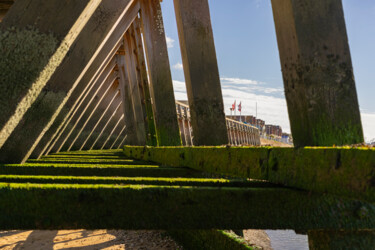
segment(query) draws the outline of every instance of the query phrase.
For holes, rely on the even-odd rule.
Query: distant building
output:
[[[280,137],[282,137],[282,128],[280,126],[276,125],[272,125],[266,124],[268,125],[265,125],[266,134],[269,135],[274,135]]]

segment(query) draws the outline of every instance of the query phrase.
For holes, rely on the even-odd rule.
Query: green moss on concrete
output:
[[[157,178],[149,177],[109,177],[87,176],[57,176],[35,175],[0,175],[0,182],[13,183],[44,183],[67,184],[73,183],[82,184],[111,184],[132,185],[137,184],[148,185],[193,186],[207,186],[230,187],[277,187],[269,182],[259,181],[235,180],[223,179],[201,178],[169,178],[161,177]]]
[[[132,147],[124,146],[124,152],[127,157],[154,162],[171,166],[182,166],[212,173],[248,178],[267,180],[274,183],[307,190],[334,194],[375,202],[375,149],[357,148],[276,148],[264,147],[260,148],[232,147],[162,147],[158,148],[144,147]]]
[[[181,168],[161,167],[153,165],[150,166],[146,165],[134,165],[130,166],[114,165],[103,165],[99,164],[95,165],[91,164],[49,164],[38,163],[34,164],[26,164],[22,165],[10,164],[0,165],[0,174],[5,175],[53,175],[57,176],[59,175],[68,176],[66,175],[75,176],[115,176],[138,177],[140,176],[145,177],[198,177],[196,178],[204,177],[202,173],[200,172],[185,168]]]
[[[187,250],[229,250],[242,250],[257,249],[254,247],[248,246],[245,241],[234,234],[220,230],[176,230],[167,232],[179,243]]]
[[[98,229],[102,228],[125,229],[220,229],[241,228],[268,229],[286,229],[307,230],[328,228],[353,230],[360,229],[375,229],[375,209],[374,205],[328,195],[321,195],[281,188],[233,188],[157,186],[135,185],[98,185],[56,184],[23,184],[1,183],[0,188],[0,229],[70,229],[75,228]],[[365,217],[358,217],[358,209],[364,209],[368,211]]]
[[[343,231],[324,230],[317,231],[308,231],[309,249],[314,250],[328,250],[332,249],[339,250],[354,249],[369,250],[373,250],[375,245],[375,230]]]

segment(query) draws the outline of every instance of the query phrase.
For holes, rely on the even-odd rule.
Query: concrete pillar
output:
[[[9,147],[3,147],[2,149],[5,155],[13,155],[12,160],[16,161],[21,160],[14,156],[19,155],[25,160],[31,153],[43,136],[45,132],[52,125],[54,120],[62,109],[66,110],[70,108],[66,104],[76,87],[79,87],[78,93],[87,86],[87,82],[80,81],[86,76],[93,75],[104,60],[103,56],[100,63],[96,59],[100,53],[101,50],[110,43],[114,44],[118,41],[109,41],[115,39],[113,26],[121,19],[123,14],[128,11],[130,5],[130,1],[114,0],[116,1],[103,0],[95,12],[80,33],[71,49],[60,65],[50,79],[38,98],[36,103],[26,113],[18,125],[16,131],[9,138]],[[27,133],[30,127],[35,133]],[[103,28],[98,31],[98,24]],[[102,14],[107,12],[107,16]],[[85,86],[79,83],[85,83]],[[96,65],[92,65],[94,61]]]
[[[143,108],[145,115],[145,121],[148,127],[146,130],[147,136],[147,144],[151,146],[156,146],[157,142],[154,119],[153,111],[152,106],[149,83],[147,74],[146,63],[144,55],[144,49],[142,41],[141,33],[140,20],[138,17],[133,23],[134,27],[134,41],[135,45],[134,47],[136,56],[137,70],[139,73],[140,85],[140,89],[142,89],[142,93],[141,97],[142,97]]]
[[[149,73],[150,87],[151,96],[153,101],[153,106],[157,140],[159,146],[176,146],[181,145],[180,133],[178,125],[174,94],[169,61],[165,34],[162,17],[162,13],[159,0],[141,0],[141,8],[142,28],[145,45],[146,55]]]
[[[136,125],[133,106],[130,87],[128,72],[126,68],[125,59],[125,55],[117,55],[117,59],[119,70],[119,75],[120,89],[122,96],[123,110],[124,114],[124,118],[126,126],[126,130],[127,138],[125,142],[128,145],[139,145],[137,136],[136,131]]]
[[[341,0],[272,0],[272,4],[284,83],[286,97],[292,133],[295,146],[326,146],[352,144],[364,142],[358,102],[347,35],[342,4]]]
[[[208,0],[174,0],[175,10],[184,71],[188,98],[191,116],[191,123],[194,134],[194,143],[196,146],[205,145],[219,145],[228,144],[228,139],[220,80],[217,62],[209,9]]]
[[[375,245],[375,230],[362,230],[347,232],[349,231],[340,231],[321,230],[317,231],[308,231],[309,249],[312,250],[328,250],[333,249],[337,250],[354,249],[369,250],[373,250]]]
[[[130,88],[130,94],[132,102],[134,113],[135,122],[136,128],[136,132],[138,143],[138,145],[146,145],[146,129],[143,110],[141,101],[139,85],[138,81],[137,72],[135,61],[134,49],[131,36],[129,30],[124,37],[125,61],[125,65],[128,72]]]
[[[62,66],[68,52],[72,49],[75,42],[101,1],[97,0],[70,1],[64,0],[36,1],[18,0],[14,4],[0,24],[0,34],[1,38],[0,51],[7,51],[11,53],[0,53],[0,80],[2,84],[0,100],[1,107],[0,114],[0,147],[2,148],[12,134],[18,136],[14,132],[15,128],[20,125],[25,115],[36,100],[42,96],[46,98],[46,105],[50,105],[61,102],[64,93],[51,91],[42,94],[42,91],[58,68]],[[4,151],[0,152],[0,162],[22,162],[25,155],[19,155],[17,145],[21,145],[29,140],[21,136],[18,141],[11,145],[5,146]],[[42,114],[48,112],[49,106],[38,106]],[[28,130],[27,125],[23,130]]]

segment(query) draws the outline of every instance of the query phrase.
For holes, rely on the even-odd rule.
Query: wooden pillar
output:
[[[272,4],[279,50],[290,123],[295,146],[326,146],[352,144],[364,142],[359,108],[347,35],[342,4],[341,0],[272,0]]]
[[[375,230],[362,230],[347,232],[349,231],[339,231],[321,230],[316,231],[308,231],[309,250],[328,250],[333,249],[337,250],[354,249],[369,250],[373,250],[375,245]]]
[[[119,120],[122,115],[123,118],[122,101],[122,97],[121,100],[116,108],[112,114],[111,117],[108,118],[106,122],[102,127],[101,125],[101,129],[98,135],[95,139],[90,145],[89,143],[89,149],[91,150],[95,147],[99,140],[105,136],[106,132],[110,126],[110,125],[115,119],[118,120]]]
[[[208,0],[174,0],[175,11],[176,15],[184,71],[187,91],[191,116],[191,123],[194,134],[194,143],[196,146],[203,145],[219,145],[228,144],[228,139],[220,80],[217,62],[209,9]]]
[[[83,92],[83,89],[87,87],[89,81],[81,81],[95,74],[100,65],[105,59],[118,40],[115,33],[123,33],[124,27],[116,27],[117,23],[122,20],[122,16],[125,12],[128,14],[127,19],[131,18],[130,13],[126,12],[132,10],[130,0],[123,1],[121,0],[103,0],[100,4],[95,12],[80,33],[72,47],[67,55],[51,77],[37,99],[35,105],[32,105],[20,121],[14,132],[8,139],[9,143],[5,144],[2,150],[5,155],[12,155],[12,161],[16,161],[25,160],[31,153],[60,112],[69,110],[67,103],[71,95]],[[31,127],[35,133],[31,134],[27,132]],[[98,31],[98,24],[103,28]],[[107,50],[106,54],[100,52],[103,50]],[[136,11],[139,12],[139,5]],[[107,12],[107,16],[102,14]],[[77,87],[78,91],[74,91]],[[133,15],[133,20],[136,14]],[[15,147],[14,145],[20,145]]]
[[[131,36],[129,30],[124,37],[124,43],[126,68],[128,72],[130,88],[130,95],[132,102],[136,127],[136,132],[138,140],[138,145],[146,145],[146,130],[144,113],[143,112],[139,86],[136,67],[135,62],[135,58],[133,45]]]
[[[67,118],[64,118],[65,114],[63,114],[63,123],[59,127],[56,123],[49,129],[53,129],[57,132],[52,131],[45,135],[49,136],[46,139],[49,145],[44,154],[48,154],[51,152],[57,152],[60,146],[62,146],[63,140],[67,138],[68,134],[71,130],[74,123],[82,116],[89,105],[94,101],[95,97],[101,90],[106,85],[107,81],[112,81],[116,79],[118,73],[115,69],[116,64],[110,63],[98,77],[94,81],[93,85],[77,104],[67,115],[66,113]]]
[[[140,20],[138,17],[134,22],[134,41],[135,45],[134,47],[135,49],[137,68],[138,73],[139,71],[140,87],[142,91],[143,104],[145,116],[145,121],[148,127],[146,131],[147,133],[147,144],[151,146],[157,146],[157,142],[152,104],[151,100],[149,83],[147,74],[146,63],[144,55],[144,49],[142,41],[141,33]]]
[[[79,150],[79,145],[84,142],[82,140],[82,134],[84,138],[88,133],[90,133],[92,129],[95,125],[96,121],[100,117],[107,107],[114,99],[118,93],[119,84],[117,79],[111,83],[105,90],[105,92],[102,92],[95,101],[86,111],[82,119],[75,124],[75,128],[65,144],[65,147],[63,147],[63,151]]]
[[[100,84],[108,77],[115,67],[116,63],[112,56],[108,56],[104,61],[97,71],[95,72],[94,76],[88,77],[85,76],[74,90],[72,94],[53,122],[49,128],[43,135],[41,139],[37,142],[37,146],[34,148],[30,158],[39,158],[46,153],[50,151],[47,151],[57,138],[58,139],[59,135],[66,127],[73,117],[75,113],[85,99],[89,96],[93,89],[97,89]],[[116,52],[118,48],[114,48]],[[95,62],[92,64],[96,64]],[[95,59],[98,60],[99,58]]]
[[[143,38],[144,38],[147,61],[149,73],[150,87],[151,95],[153,102],[154,117],[158,144],[160,146],[176,146],[181,145],[180,133],[178,125],[174,94],[169,61],[161,8],[159,0],[141,0],[141,11]]]
[[[117,91],[108,104],[104,106],[101,107],[106,108],[98,111],[101,113],[100,117],[97,116],[95,125],[91,128],[89,129],[91,130],[87,136],[86,134],[86,138],[84,138],[80,141],[84,140],[79,150],[86,150],[90,149],[90,145],[94,142],[96,138],[100,136],[101,132],[101,130],[112,117],[113,114],[117,109],[121,102],[121,97],[119,89],[117,89]]]
[[[105,79],[105,80],[95,92],[93,96],[88,100],[87,99],[76,113],[74,117],[61,135],[60,139],[56,143],[53,149],[53,152],[58,152],[67,150],[71,144],[73,139],[75,138],[77,132],[76,128],[81,126],[84,122],[89,114],[96,109],[98,104],[98,100],[102,99],[111,88],[112,84],[115,82],[118,77],[118,72],[114,70],[109,77]]]
[[[42,94],[46,99],[45,105],[57,103],[62,99],[63,93],[50,91],[46,94],[42,92],[52,76],[61,65],[78,37],[100,3],[100,0],[66,1],[53,0],[49,1],[34,0],[36,1],[17,0],[0,24],[0,34],[1,38],[0,49],[0,70],[1,93],[0,100],[1,107],[0,112],[0,146],[3,150],[0,154],[0,162],[22,162],[25,155],[20,155],[17,146],[29,141],[28,137],[21,138],[16,142],[5,145],[11,135],[16,137],[18,134],[13,132],[20,124],[31,107]],[[39,106],[43,114],[49,106]],[[26,125],[24,131],[30,130]],[[4,53],[4,51],[11,51],[11,53]]]
[[[126,126],[126,130],[127,138],[125,142],[128,145],[139,145],[139,144],[136,132],[136,126],[131,94],[128,72],[126,68],[125,59],[125,55],[117,55],[117,59],[119,70],[119,75],[120,89],[122,96],[123,110],[124,114],[124,118]]]

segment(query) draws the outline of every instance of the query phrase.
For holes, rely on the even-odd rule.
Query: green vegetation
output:
[[[238,177],[266,180],[276,184],[322,193],[328,193],[367,201],[375,202],[375,149],[363,148],[351,148],[347,147],[337,148],[322,147],[318,148],[278,148],[264,147],[258,148],[240,147],[161,147],[157,148],[147,147],[134,147],[126,146],[123,151],[127,157],[178,167],[188,167],[201,171]]]
[[[241,178],[230,178],[181,167],[167,167],[143,162],[139,165],[135,165],[133,160],[118,158],[120,151],[96,151],[67,153],[45,157],[40,161],[32,161],[25,164],[8,164],[0,165],[0,223],[0,229],[67,229],[78,228],[95,229],[102,228],[125,229],[141,229],[192,230],[246,228],[263,229],[289,229],[306,230],[330,228],[351,230],[375,228],[375,205],[357,200],[325,194],[295,190],[272,184],[266,181],[252,180]],[[245,164],[246,150],[238,150],[230,156],[240,159],[239,165]],[[207,158],[214,162],[213,152],[221,152],[218,148],[208,148]],[[171,160],[188,159],[193,155],[175,155]],[[64,164],[45,161],[54,158],[64,158]],[[197,239],[207,237],[213,232],[202,232],[196,235]],[[69,161],[77,162],[81,155],[87,164],[76,164]],[[261,156],[254,154],[252,160],[258,162]],[[236,243],[229,239],[222,245]],[[203,162],[200,167],[210,166]],[[222,158],[217,164],[226,162]],[[100,163],[89,163],[98,159]],[[218,232],[220,237],[226,233]],[[258,173],[263,174],[260,167]],[[243,173],[249,174],[245,169]]]
[[[229,250],[243,250],[256,249],[258,248],[246,245],[243,239],[235,235],[235,234],[220,230],[175,230],[173,231],[169,231],[168,233],[187,250]]]

